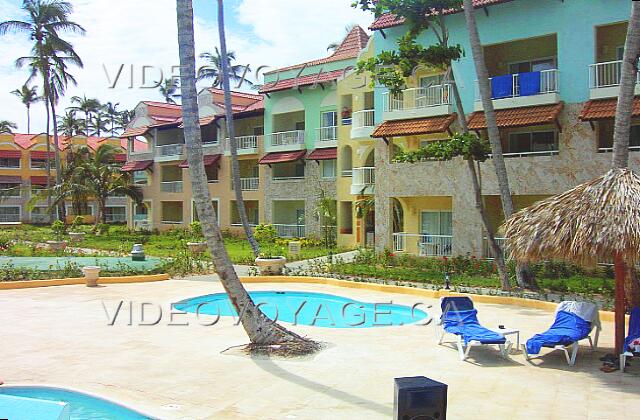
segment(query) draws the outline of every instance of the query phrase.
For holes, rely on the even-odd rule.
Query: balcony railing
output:
[[[37,213],[35,214],[31,213],[30,219],[31,223],[38,224],[50,223],[51,222],[50,217],[50,215],[46,214],[41,214]]]
[[[258,191],[259,189],[259,178],[256,178],[253,177],[249,178],[240,178],[241,190],[244,191]],[[231,190],[235,190],[233,181],[231,181]]]
[[[546,151],[537,151],[521,152],[507,153],[503,153],[503,157],[508,158],[515,158],[531,156],[554,156],[559,154],[559,150],[550,150]]]
[[[156,146],[156,157],[165,157],[178,156],[182,156],[184,152],[184,144],[170,144],[172,145]]]
[[[161,185],[161,192],[170,193],[182,193],[183,191],[183,181],[172,181],[168,182],[162,182]]]
[[[337,139],[337,126],[329,126],[327,127],[321,127],[317,129],[317,141],[319,142],[332,141],[336,141]]]
[[[505,78],[509,78],[510,82],[503,85],[504,89],[497,89],[495,84],[499,78],[490,78],[492,89],[492,99],[502,99],[511,97],[530,96],[542,94],[554,93],[558,92],[559,82],[558,73],[557,69],[538,71],[540,77],[539,86],[529,86],[526,90],[521,88],[520,78],[523,73],[500,76],[500,79]],[[476,101],[482,101],[480,93],[478,81],[476,81]]]
[[[273,224],[276,230],[279,237],[284,238],[305,238],[305,225],[296,224],[292,225],[286,224]]]
[[[353,174],[353,170],[351,169],[345,169],[341,171],[342,178],[343,177],[352,177]]]
[[[613,147],[602,147],[598,148],[598,153],[609,153],[613,152]],[[640,146],[629,146],[629,151],[640,151]]]
[[[352,186],[358,186],[367,187],[375,185],[375,167],[362,167],[360,168],[352,168]]]
[[[0,214],[0,223],[19,223],[20,221],[20,215],[19,213],[15,213],[13,214]]]
[[[375,110],[364,110],[362,111],[358,111],[353,113],[353,128],[375,127]]]
[[[488,259],[494,259],[495,255],[490,245],[487,237],[483,237],[483,256]],[[503,252],[504,254],[505,250],[505,244],[506,238],[504,238],[496,237],[495,239],[498,245]],[[505,258],[508,258],[508,255],[504,255]]]
[[[589,66],[589,81],[591,89],[611,87],[619,86],[621,77],[622,67],[622,60],[618,61],[613,61],[593,64]],[[638,73],[636,83],[640,83],[640,75]]]
[[[126,223],[127,219],[126,214],[106,214],[106,222],[109,223]]]
[[[443,105],[449,105],[451,98],[450,90],[451,88],[449,84],[445,84],[428,87],[414,88],[407,89],[397,94],[391,94],[388,92],[383,95],[383,104],[385,112],[419,109]]]
[[[258,136],[241,136],[236,138],[237,151],[256,149],[258,148]],[[227,150],[230,150],[230,139],[226,137]]]
[[[435,235],[421,234],[393,233],[394,249],[397,252],[405,252],[408,250],[413,249],[417,250],[420,256],[441,257],[452,255],[453,236],[449,235]]]
[[[270,134],[269,136],[270,146],[288,146],[301,145],[305,143],[305,130],[294,130],[296,131],[279,132]]]

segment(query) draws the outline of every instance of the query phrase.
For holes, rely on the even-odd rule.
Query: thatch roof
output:
[[[503,227],[507,245],[512,257],[520,261],[563,260],[583,265],[591,265],[601,261],[611,261],[618,252],[628,263],[636,263],[640,247],[640,178],[629,169],[614,169],[600,177],[576,187],[560,195],[549,198],[515,214]]]

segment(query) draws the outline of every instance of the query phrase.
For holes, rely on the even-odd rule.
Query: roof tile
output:
[[[336,71],[318,73],[300,77],[280,80],[274,83],[265,84],[260,91],[262,93],[270,93],[285,90],[292,88],[307,86],[313,85],[317,83],[324,83],[337,80],[344,75],[345,69],[335,70]]]
[[[392,137],[418,135],[433,134],[446,132],[457,117],[456,113],[434,117],[403,120],[393,120],[384,122],[375,129],[371,137],[375,138]]]
[[[585,104],[579,117],[580,120],[585,121],[594,121],[606,119],[614,119],[617,105],[617,98],[612,99],[590,100]],[[635,97],[633,103],[632,116],[636,117],[640,116],[640,97]]]
[[[564,102],[556,104],[526,107],[522,108],[514,108],[495,110],[498,127],[503,128],[510,128],[549,124],[554,123],[563,107]],[[481,130],[487,128],[484,112],[480,111],[473,113],[469,119],[468,124],[470,130]]]
[[[259,164],[264,164],[269,165],[279,163],[293,162],[302,159],[306,154],[306,150],[302,150],[298,151],[276,152],[269,153],[260,159]]]

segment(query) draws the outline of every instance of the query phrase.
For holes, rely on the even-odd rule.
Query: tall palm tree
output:
[[[13,130],[17,130],[17,126],[15,123],[5,120],[1,120],[0,123],[0,134],[13,134]]]
[[[99,100],[94,98],[87,98],[85,94],[82,97],[78,96],[73,96],[71,99],[71,103],[76,105],[69,107],[69,109],[80,112],[84,115],[84,134],[88,136],[90,131],[91,123],[93,116],[99,112],[102,106]]]
[[[494,166],[501,198],[503,212],[506,220],[514,214],[514,206],[509,184],[508,175],[502,149],[502,145],[492,98],[491,87],[483,49],[478,30],[472,0],[463,0],[463,6],[469,34],[469,39],[477,75],[480,93],[487,127],[487,131],[492,151],[492,161]],[[528,265],[517,263],[516,276],[518,285],[522,287],[537,288],[535,280]]]
[[[120,113],[117,108],[120,104],[109,101],[102,107],[106,115],[108,122],[110,126],[110,132],[112,137],[115,137],[115,132],[117,127],[117,123]]]
[[[298,346],[308,346],[309,350],[318,348],[316,344],[285,329],[264,315],[252,300],[240,281],[224,246],[222,235],[216,220],[216,216],[207,184],[203,158],[201,132],[199,124],[196,84],[195,55],[192,0],[177,0],[178,45],[179,43],[181,81],[183,98],[183,114],[186,149],[191,175],[192,190],[197,209],[215,268],[222,284],[240,318],[242,325],[252,344],[260,346],[283,345],[294,343]]]
[[[222,51],[215,47],[214,53],[207,52],[201,53],[199,57],[204,60],[207,64],[199,69],[197,79],[198,81],[205,80],[212,80],[212,87],[222,87],[223,63],[228,71],[229,79],[235,81],[243,81],[253,86],[253,83],[244,79],[247,73],[251,72],[249,66],[232,64],[236,59],[236,54],[232,51],[227,51],[226,60],[222,59],[224,55]]]
[[[61,132],[66,136],[71,137],[79,134],[82,130],[83,120],[76,118],[76,111],[68,109],[64,115],[58,117],[58,127]]]
[[[166,78],[159,86],[159,91],[166,103],[173,104],[177,103],[175,99],[182,97],[178,92],[180,91],[179,82],[174,78]]]
[[[13,95],[17,96],[26,108],[27,112],[27,132],[30,133],[30,109],[32,104],[36,103],[42,99],[37,92],[37,86],[29,87],[26,83],[19,89],[17,89],[11,92]]]
[[[87,131],[87,135],[94,135],[99,137],[104,133],[110,131],[108,126],[109,122],[109,117],[106,112],[101,109],[93,113],[89,121],[89,126]]]
[[[119,130],[124,131],[128,125],[135,117],[135,110],[125,110],[118,113],[116,121],[118,131]]]

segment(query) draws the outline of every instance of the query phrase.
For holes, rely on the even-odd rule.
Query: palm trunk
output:
[[[617,104],[613,140],[613,168],[627,168],[629,161],[629,143],[631,124],[632,111],[638,72],[638,59],[640,52],[640,4],[636,1],[632,2],[631,16],[629,21],[622,65],[619,96]]]
[[[237,209],[245,234],[255,257],[259,257],[260,249],[259,245],[255,239],[247,217],[240,177],[240,172],[237,151],[237,144],[235,136],[235,131],[230,87],[226,40],[224,21],[224,9],[223,0],[218,0],[218,24],[221,55],[222,79],[223,83],[227,130],[229,135],[229,143],[231,155],[232,171],[232,179],[236,199]]]
[[[233,306],[239,315],[240,321],[252,344],[263,345],[270,345],[286,343],[313,343],[287,330],[265,316],[252,300],[240,281],[225,248],[221,232],[216,221],[216,217],[207,183],[203,158],[201,132],[198,119],[198,108],[196,86],[194,34],[193,27],[193,9],[191,0],[177,0],[177,17],[180,60],[180,72],[182,91],[182,102],[186,151],[191,174],[192,191],[204,233],[218,276]]]
[[[49,102],[50,90],[48,86],[48,73],[45,76],[44,98],[44,102],[46,110],[46,116],[47,120],[46,125],[46,145],[47,157],[45,166],[47,175],[47,207],[49,214],[49,223],[52,223],[53,219],[52,210],[51,187],[51,171],[50,154],[51,150],[50,137],[50,113]]]
[[[514,209],[504,157],[502,151],[502,146],[495,111],[493,106],[489,76],[475,18],[472,0],[464,0],[464,12],[469,33],[469,39],[477,75],[480,93],[483,106],[489,140],[492,151],[492,157],[500,193],[503,211],[506,220],[514,214]],[[536,288],[533,274],[527,264],[518,264],[516,271],[517,284],[521,287]]]
[[[56,185],[61,185],[62,183],[61,163],[60,154],[59,140],[58,136],[56,116],[55,105],[55,100],[51,100],[50,102],[53,127],[54,145],[55,160],[56,178]],[[66,223],[66,212],[64,199],[59,205],[59,219]]]
[[[26,106],[27,110],[27,131],[30,135],[31,132],[30,127],[30,106],[28,105]]]

